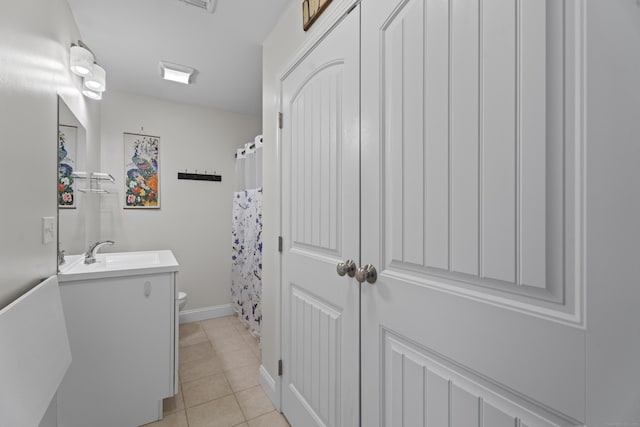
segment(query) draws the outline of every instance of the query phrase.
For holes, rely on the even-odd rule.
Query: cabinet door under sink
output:
[[[63,304],[72,353],[72,364],[58,392],[58,418],[60,427],[105,427],[142,425],[160,418],[162,414],[162,399],[173,394],[174,309],[174,282],[172,273],[140,276],[112,278],[64,283],[61,287]]]

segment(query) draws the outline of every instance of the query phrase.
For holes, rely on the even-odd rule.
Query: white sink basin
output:
[[[98,255],[95,264],[104,263],[107,269],[132,268],[143,266],[156,266],[160,264],[160,254],[157,252],[132,252],[128,253],[124,253],[106,254],[103,256]]]
[[[146,251],[111,253],[98,254],[96,257],[96,262],[92,264],[84,264],[84,255],[71,255],[65,257],[66,262],[60,267],[60,271],[58,275],[60,283],[61,282],[109,277],[113,277],[166,272],[178,271],[179,264],[170,250],[159,250],[155,251]]]

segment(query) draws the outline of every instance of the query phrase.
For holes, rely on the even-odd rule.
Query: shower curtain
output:
[[[256,337],[260,338],[261,313],[262,241],[261,237],[262,231],[262,137],[258,136],[254,142],[246,144],[244,149],[239,149],[236,155],[236,188],[233,197],[232,236],[232,280],[231,291],[234,308],[243,322]]]

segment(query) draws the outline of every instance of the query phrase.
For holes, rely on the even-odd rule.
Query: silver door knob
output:
[[[375,283],[377,279],[377,272],[374,266],[370,264],[367,264],[356,271],[355,277],[357,281],[361,283],[365,281],[371,284]]]
[[[338,264],[336,269],[339,276],[343,276],[346,274],[353,278],[356,273],[356,265],[354,261],[349,259],[348,261],[342,262]]]

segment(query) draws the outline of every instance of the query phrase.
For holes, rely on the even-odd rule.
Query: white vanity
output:
[[[85,264],[82,256],[67,256],[59,274],[60,289],[72,356],[72,363],[58,391],[58,427],[133,427],[142,425],[162,418],[162,399],[176,394],[178,390],[178,321],[176,276],[179,264],[170,250],[98,254],[94,264]]]

